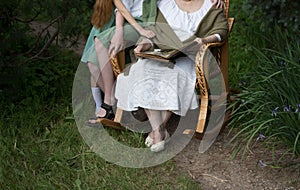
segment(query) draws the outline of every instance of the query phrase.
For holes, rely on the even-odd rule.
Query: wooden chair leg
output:
[[[202,97],[204,98],[201,98],[200,112],[198,118],[197,126],[196,131],[198,133],[203,133],[206,122],[208,109],[208,98],[206,97]]]
[[[120,130],[124,130],[125,129],[120,123],[120,122],[113,121],[109,119],[103,118],[99,118],[98,121],[100,123],[105,127],[108,127]]]
[[[120,123],[121,121],[122,116],[123,114],[123,110],[122,110],[119,108],[117,108],[116,111],[114,122],[116,122]]]

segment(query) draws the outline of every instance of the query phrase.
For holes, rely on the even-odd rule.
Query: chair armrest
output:
[[[208,43],[206,44],[207,48],[214,47],[220,47],[226,42],[224,41],[220,42]]]

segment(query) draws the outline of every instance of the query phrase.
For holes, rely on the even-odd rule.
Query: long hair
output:
[[[92,25],[96,28],[101,29],[109,20],[112,15],[113,9],[113,0],[96,0],[96,1],[93,8],[93,13],[91,21]]]

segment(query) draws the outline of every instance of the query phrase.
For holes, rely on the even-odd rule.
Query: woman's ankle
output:
[[[159,128],[153,131],[153,143],[155,144],[162,141],[162,139],[163,141],[165,137],[165,133],[164,130],[162,130]]]

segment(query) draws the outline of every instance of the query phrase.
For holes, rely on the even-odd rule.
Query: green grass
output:
[[[155,167],[139,169],[126,168],[107,162],[90,150],[81,137],[75,124],[74,120],[70,119],[72,114],[70,107],[66,104],[50,108],[50,112],[45,111],[46,106],[39,103],[39,101],[29,106],[15,106],[11,105],[6,107],[2,105],[5,111],[0,117],[1,138],[0,143],[1,154],[0,169],[0,189],[199,189],[199,184],[197,184],[190,178],[181,174],[173,161],[171,160],[161,165]],[[118,135],[118,131],[109,131],[116,137],[120,139],[129,139],[130,144],[135,145],[140,142],[139,137],[134,141],[131,133],[122,132]],[[59,119],[56,114],[60,115]]]
[[[196,183],[192,178],[177,168],[174,161],[170,160],[158,166],[138,169],[122,167],[108,162],[92,151],[81,136],[74,119],[72,107],[72,88],[74,76],[79,62],[78,57],[68,52],[60,52],[56,50],[57,56],[51,60],[33,62],[18,68],[20,76],[5,82],[4,90],[0,91],[0,175],[0,189],[102,189],[118,189],[122,190],[141,189],[164,189],[169,190],[177,189],[196,190],[201,189],[200,184]],[[141,134],[123,131],[108,129],[109,134],[118,141],[133,147],[142,147],[144,138]]]

